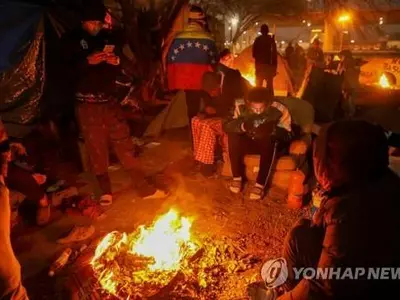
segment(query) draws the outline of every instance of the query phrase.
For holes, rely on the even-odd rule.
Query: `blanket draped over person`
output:
[[[398,280],[368,280],[364,277],[353,280],[348,277],[340,280],[325,278],[297,279],[290,273],[293,267],[331,268],[343,271],[348,267],[354,275],[357,268],[365,268],[365,277],[371,268],[398,268],[400,264],[400,241],[396,235],[400,224],[400,204],[399,200],[400,190],[400,179],[388,167],[388,142],[382,129],[364,121],[342,121],[326,127],[321,132],[316,141],[314,152],[314,163],[317,180],[324,192],[323,200],[311,223],[303,222],[295,226],[289,235],[285,244],[284,256],[288,263],[289,278],[286,283],[291,291],[281,296],[279,300],[289,299],[293,300],[304,299],[378,299],[389,290],[393,293],[399,289]]]
[[[213,70],[213,66],[218,62],[217,56],[217,50],[214,39],[211,36],[202,26],[192,21],[185,30],[177,35],[173,41],[170,47],[167,58],[168,86],[169,90],[200,90],[201,88],[202,78],[205,73]]]

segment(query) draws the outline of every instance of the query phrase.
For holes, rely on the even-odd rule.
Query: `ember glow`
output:
[[[379,85],[383,88],[391,88],[391,85],[386,75],[384,74],[382,74],[379,80]]]
[[[176,274],[187,266],[189,258],[193,256],[198,249],[198,245],[192,240],[190,231],[192,223],[189,219],[181,216],[174,210],[170,210],[169,212],[157,219],[151,227],[140,226],[138,230],[130,234],[115,232],[111,232],[104,237],[96,248],[94,256],[91,262],[92,267],[102,289],[119,298],[124,298],[136,296],[150,296],[169,283]]]

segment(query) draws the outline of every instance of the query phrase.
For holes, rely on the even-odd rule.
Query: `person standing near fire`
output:
[[[113,146],[116,154],[124,169],[129,172],[134,187],[139,196],[145,199],[152,197],[164,197],[165,193],[157,189],[147,181],[139,162],[134,155],[134,145],[131,138],[129,128],[124,117],[120,104],[117,99],[117,92],[116,79],[121,73],[119,49],[115,48],[119,45],[112,33],[102,29],[106,11],[102,2],[89,1],[83,9],[82,27],[65,37],[66,50],[73,66],[73,74],[76,78],[75,86],[77,105],[77,117],[89,156],[92,170],[96,176],[102,191],[99,203],[104,206],[111,205],[113,200],[110,179],[108,174],[109,160],[109,143]]]
[[[268,89],[273,96],[274,93],[273,80],[277,73],[277,48],[275,40],[273,35],[270,35],[268,25],[264,24],[261,27],[261,35],[257,37],[253,45],[252,52],[255,63],[256,83],[257,87],[262,87],[265,80]]]

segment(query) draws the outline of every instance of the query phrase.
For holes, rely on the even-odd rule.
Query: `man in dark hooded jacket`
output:
[[[273,36],[269,34],[269,29],[268,25],[264,24],[261,27],[261,35],[257,37],[253,45],[252,51],[253,57],[255,61],[256,83],[257,87],[262,87],[265,79],[268,88],[271,94],[273,94],[273,80],[276,75],[277,71],[277,48],[275,40]]]
[[[324,128],[317,139],[314,150],[314,167],[317,180],[324,191],[324,196],[319,209],[315,214],[312,221],[302,220],[291,230],[285,242],[284,253],[288,268],[288,279],[285,284],[285,288],[288,292],[280,297],[279,300],[294,299],[383,299],[386,293],[397,294],[399,290],[400,254],[400,240],[397,234],[400,227],[400,179],[388,167],[388,142],[382,129],[364,121],[341,121]],[[350,270],[347,277],[334,278],[295,278],[293,268],[331,268],[343,275],[345,270]],[[380,280],[372,280],[367,276],[372,269],[379,271]],[[350,275],[359,274],[358,279],[350,279]],[[381,268],[393,268],[386,274]],[[361,276],[361,267],[365,271],[365,275]],[[397,275],[397,280],[389,280]]]

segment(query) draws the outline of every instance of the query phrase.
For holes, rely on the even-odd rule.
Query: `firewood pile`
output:
[[[227,238],[220,240],[209,238],[202,242],[202,244],[198,251],[191,257],[187,265],[182,267],[165,286],[147,286],[141,285],[142,290],[138,290],[134,285],[135,280],[131,278],[126,278],[126,282],[133,282],[131,287],[125,286],[123,292],[117,296],[111,295],[104,292],[94,275],[90,261],[96,245],[89,247],[85,253],[75,262],[74,271],[70,277],[69,287],[73,298],[78,299],[154,299],[221,299],[221,295],[226,295],[234,289],[237,295],[237,289],[245,289],[245,286],[239,287],[238,282],[245,277],[249,279],[245,281],[250,283],[250,277],[254,278],[260,264],[261,258],[246,253]],[[125,267],[138,269],[144,263],[143,258],[125,257],[121,256],[116,259],[114,263]],[[122,271],[125,275],[129,277],[129,271]],[[225,299],[233,299],[228,296]],[[130,295],[127,291],[131,291]],[[166,276],[171,275],[166,273]]]

